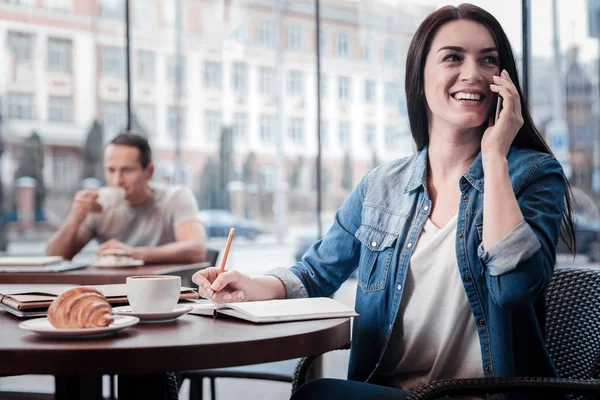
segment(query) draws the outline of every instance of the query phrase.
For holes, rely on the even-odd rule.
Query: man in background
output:
[[[108,188],[86,189],[77,192],[70,212],[61,226],[48,242],[46,255],[57,255],[71,260],[91,239],[97,239],[100,244],[97,254],[125,254],[148,263],[203,262],[206,254],[206,233],[197,215],[198,206],[191,189],[181,185],[171,186],[151,182],[154,171],[150,146],[144,137],[131,133],[123,133],[114,138],[104,149],[104,172]]]

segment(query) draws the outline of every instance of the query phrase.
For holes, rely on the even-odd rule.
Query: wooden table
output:
[[[138,325],[124,330],[111,337],[91,339],[73,340],[44,338],[19,328],[18,324],[22,320],[0,310],[0,326],[2,330],[2,339],[0,343],[0,376],[30,374],[77,375],[126,374],[153,374],[174,371],[214,368],[270,362],[319,354],[342,347],[350,342],[350,320],[345,318],[269,324],[255,324],[224,317],[216,319],[192,315],[183,316],[177,323],[158,325]]]
[[[0,273],[0,284],[74,284],[89,285],[112,284],[125,283],[127,277],[134,275],[148,275],[171,268],[198,265],[199,270],[202,263],[197,264],[151,264],[137,267],[125,268],[109,268],[89,267],[61,272],[4,272]]]

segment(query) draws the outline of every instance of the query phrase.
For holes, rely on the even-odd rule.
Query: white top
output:
[[[390,386],[411,390],[423,384],[439,379],[483,377],[483,366],[476,326],[460,275],[456,255],[456,239],[457,216],[454,216],[443,229],[439,229],[428,219],[415,247],[407,273],[402,301],[395,323],[390,341],[380,367],[381,375]]]
[[[101,243],[111,239],[116,239],[131,246],[159,246],[170,243],[175,242],[175,228],[184,222],[193,221],[200,221],[198,215],[198,206],[193,192],[188,188],[182,185],[168,186],[152,182],[150,184],[153,191],[151,200],[134,207],[119,203],[105,205],[102,213],[89,213],[80,228],[80,234],[87,239],[95,238]]]

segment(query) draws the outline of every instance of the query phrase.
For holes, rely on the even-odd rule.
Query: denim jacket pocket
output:
[[[480,243],[483,239],[483,222],[477,222],[475,225],[477,230],[478,236]]]
[[[359,285],[364,292],[369,292],[381,290],[385,288],[390,265],[396,242],[398,235],[383,231],[375,227],[367,225],[361,225],[355,233],[355,237],[362,243],[358,274]]]

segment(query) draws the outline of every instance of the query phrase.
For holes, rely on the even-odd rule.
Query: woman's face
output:
[[[496,102],[496,98],[489,86],[493,82],[492,77],[500,73],[498,52],[493,38],[490,32],[484,25],[468,20],[457,20],[445,24],[437,31],[426,59],[424,70],[424,84],[429,126],[434,128],[447,127],[458,129],[466,129],[478,127],[487,121]]]

